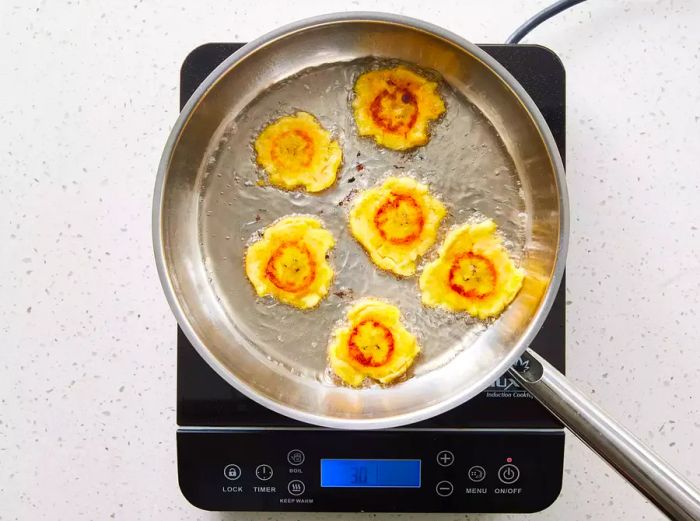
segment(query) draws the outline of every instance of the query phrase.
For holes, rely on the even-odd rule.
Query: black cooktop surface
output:
[[[180,426],[243,427],[289,427],[306,425],[273,412],[242,395],[215,373],[203,360],[178,327],[177,354],[177,421]],[[556,428],[562,425],[511,379],[507,374],[489,388],[468,402],[444,414],[411,426],[417,428]],[[565,139],[565,72],[562,64],[552,52],[542,47],[526,45],[483,45],[482,48],[500,62],[522,85],[540,109],[552,131],[561,154],[564,159]],[[243,44],[218,43],[204,45],[194,50],[186,59],[181,70],[180,107],[184,105],[197,87],[213,69]],[[563,282],[553,307],[532,347],[563,372],[565,363],[565,286]]]

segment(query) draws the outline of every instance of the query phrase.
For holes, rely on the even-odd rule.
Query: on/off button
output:
[[[517,466],[510,464],[506,464],[499,468],[498,477],[500,481],[504,484],[509,485],[515,483],[519,478],[520,472]]]

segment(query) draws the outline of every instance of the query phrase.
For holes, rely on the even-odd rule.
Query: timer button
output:
[[[298,449],[294,449],[289,452],[287,456],[287,460],[291,465],[298,466],[304,463],[305,459],[305,455],[302,451]]]
[[[504,484],[509,485],[514,483],[518,480],[520,476],[520,472],[517,466],[511,464],[508,464],[501,466],[498,472],[498,477],[500,481]]]
[[[441,481],[437,483],[435,489],[437,494],[442,497],[446,497],[450,496],[453,492],[454,488],[452,483],[448,481]]]
[[[455,458],[453,453],[447,450],[443,450],[438,453],[436,457],[437,462],[440,466],[445,467],[451,466],[454,462]]]
[[[272,467],[266,464],[262,464],[257,466],[255,473],[257,478],[262,481],[266,481],[272,478],[273,474],[273,470]]]

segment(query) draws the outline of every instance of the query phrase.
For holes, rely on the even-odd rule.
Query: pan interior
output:
[[[526,216],[525,200],[514,164],[500,137],[483,113],[458,92],[443,83],[440,92],[448,107],[445,115],[433,128],[433,136],[428,145],[406,153],[379,148],[372,140],[357,136],[350,105],[354,80],[366,70],[396,66],[394,61],[362,59],[307,69],[265,90],[216,135],[203,175],[198,218],[202,256],[215,294],[233,325],[247,341],[247,349],[257,353],[261,362],[328,385],[335,385],[327,369],[326,348],[331,332],[353,299],[369,296],[383,298],[400,307],[405,325],[416,335],[423,350],[412,371],[416,377],[442,366],[475,341],[486,325],[465,315],[422,307],[416,277],[399,279],[376,268],[348,231],[348,208],[354,195],[391,175],[406,175],[425,182],[449,209],[436,248],[449,226],[489,216],[496,220],[513,256],[519,263],[524,247]],[[259,299],[245,276],[243,259],[249,238],[281,217],[292,214],[312,214],[321,219],[337,240],[331,261],[336,276],[330,295],[314,310],[299,310],[268,297]],[[344,162],[335,185],[319,194],[285,191],[257,184],[264,176],[255,165],[251,141],[265,124],[278,117],[301,110],[312,113],[339,139],[344,151]],[[432,71],[422,71],[423,75],[436,76]]]
[[[267,406],[298,419],[329,426],[363,428],[391,426],[434,415],[475,395],[508,367],[534,333],[557,263],[560,240],[559,175],[544,136],[548,132],[478,50],[465,42],[457,43],[436,28],[418,26],[417,21],[340,17],[302,26],[262,41],[224,63],[181,116],[161,166],[156,198],[156,255],[166,291],[181,326],[205,360],[235,387]],[[488,216],[496,221],[510,251],[526,272],[524,287],[509,308],[492,324],[421,307],[416,277],[400,280],[375,268],[347,230],[347,199],[354,190],[362,190],[396,173],[425,181],[450,209],[436,246],[451,225]],[[268,299],[258,299],[243,272],[244,249],[252,236],[283,214],[316,214],[337,239],[331,260],[336,276],[330,295],[315,310],[301,311]],[[430,144],[405,154],[379,148],[371,140],[357,137],[348,100],[356,76],[365,69],[393,64],[394,60],[410,64],[429,74],[436,70],[444,81],[440,89],[448,107],[445,116],[434,125]],[[326,371],[326,347],[332,330],[353,298],[377,296],[400,306],[406,326],[417,335],[423,351],[408,379],[388,388],[349,389],[335,385]],[[341,141],[345,160],[335,185],[318,196],[257,185],[259,176],[251,143],[263,126],[277,117],[299,110],[311,112]]]

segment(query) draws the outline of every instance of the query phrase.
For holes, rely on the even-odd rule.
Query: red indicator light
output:
[[[509,458],[506,458],[507,463],[512,463],[513,459],[511,457],[507,457]]]

